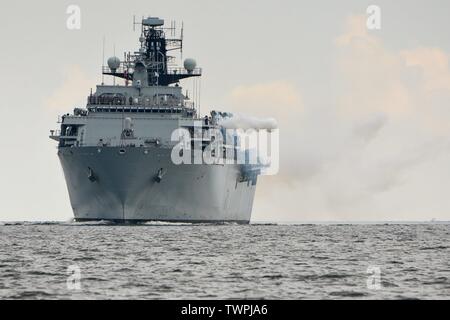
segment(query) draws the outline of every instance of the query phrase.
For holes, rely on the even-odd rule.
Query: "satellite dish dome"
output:
[[[111,70],[113,72],[114,72],[119,68],[120,64],[120,59],[118,57],[112,56],[114,57],[110,57],[107,62],[108,66]]]
[[[188,58],[184,60],[184,68],[190,73],[192,73],[194,70],[196,66],[196,62],[195,60],[191,58]]]

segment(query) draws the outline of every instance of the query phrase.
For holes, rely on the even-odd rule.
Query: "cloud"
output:
[[[45,108],[54,111],[66,112],[76,107],[85,107],[86,103],[86,98],[89,93],[89,88],[94,88],[98,79],[90,76],[84,72],[80,66],[76,65],[69,65],[64,68],[62,75],[64,76],[61,84],[51,95],[44,99],[43,104]]]
[[[443,113],[442,105],[449,102],[450,94],[450,78],[449,55],[440,48],[434,48],[421,47],[405,50],[394,51],[385,46],[382,40],[373,34],[368,32],[365,26],[365,16],[350,16],[346,22],[345,32],[334,40],[337,51],[338,91],[338,110],[346,117],[364,115],[369,112],[386,114],[390,117],[397,117],[401,119],[408,117],[416,118],[420,116],[420,125],[427,125],[432,128],[437,122],[440,126],[449,127],[442,123],[443,116],[450,116],[450,113]]]
[[[278,127],[277,122],[274,118],[260,118],[242,114],[236,113],[230,117],[220,120],[219,122],[222,127],[229,129],[245,129],[243,130],[252,129],[275,129]]]
[[[338,73],[337,82],[339,92],[338,103],[338,110],[346,116],[354,116],[363,115],[369,112],[382,112],[394,116],[402,116],[411,109],[411,97],[403,80],[404,62],[400,55],[387,49],[381,40],[367,31],[364,16],[352,16],[347,18],[345,32],[334,40],[337,52],[337,64],[336,69]]]
[[[442,49],[421,47],[405,50],[392,50],[385,45],[382,39],[367,31],[364,16],[351,16],[346,20],[344,32],[334,39],[334,90],[330,105],[325,112],[303,102],[301,91],[294,83],[281,80],[273,82],[239,86],[232,91],[230,100],[234,108],[248,113],[273,117],[278,121],[280,130],[280,173],[275,177],[262,177],[259,181],[255,211],[255,219],[273,216],[273,212],[279,212],[278,220],[397,220],[407,211],[422,212],[422,216],[410,216],[410,220],[429,215],[428,207],[419,208],[415,198],[422,199],[428,187],[425,182],[413,178],[422,175],[427,176],[428,183],[438,183],[440,174],[434,175],[434,164],[449,153],[450,81],[449,56]],[[436,201],[431,194],[429,203]]]
[[[296,149],[292,150],[291,139],[296,137],[300,134],[297,125],[302,118],[304,109],[301,94],[296,86],[291,82],[284,80],[275,80],[277,81],[260,83],[249,85],[241,85],[232,90],[229,99],[230,110],[238,114],[245,114],[267,119],[275,119],[268,122],[276,122],[280,131],[280,167],[283,172],[288,171],[293,172],[289,169],[299,166],[295,162],[301,155],[296,153],[294,157],[283,157],[282,154],[292,154]],[[292,183],[291,179],[282,174],[279,177],[286,183]]]
[[[241,85],[233,89],[230,96],[232,106],[239,106],[239,110],[247,112],[251,111],[254,114],[258,116],[269,117],[275,117],[278,121],[282,121],[288,113],[297,114],[302,111],[302,101],[300,93],[293,83],[282,80],[277,81],[253,84],[249,85]]]
[[[370,118],[366,119],[362,122],[356,124],[353,130],[354,137],[364,140],[364,142],[368,142],[376,137],[378,133],[386,124],[388,119],[386,115],[381,113],[382,114],[376,114]]]
[[[338,46],[342,47],[351,45],[356,44],[358,40],[363,40],[368,43],[372,46],[378,46],[380,42],[378,38],[374,37],[368,37],[368,34],[366,24],[366,17],[363,15],[353,15],[348,17],[347,18],[345,24],[345,32],[337,37],[334,42]]]
[[[449,56],[439,48],[429,48],[424,47],[413,50],[405,50],[399,53],[404,61],[406,66],[410,68],[417,68],[421,74],[423,79],[423,89],[428,93],[441,90],[446,91],[450,91],[450,79]]]

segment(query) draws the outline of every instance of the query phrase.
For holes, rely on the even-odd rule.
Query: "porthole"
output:
[[[126,150],[124,149],[120,149],[119,151],[119,155],[120,154],[122,155],[126,153]]]

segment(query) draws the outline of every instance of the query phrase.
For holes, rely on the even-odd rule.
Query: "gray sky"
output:
[[[253,214],[254,220],[426,220],[433,219],[450,220],[450,66],[450,23],[448,19],[449,1],[210,1],[56,1],[26,1],[0,2],[2,75],[0,79],[2,94],[1,111],[3,116],[0,167],[0,220],[68,220],[72,214],[62,172],[56,154],[56,144],[48,138],[48,131],[57,127],[57,116],[84,104],[90,88],[101,80],[100,69],[102,61],[102,37],[106,36],[106,57],[112,56],[114,44],[116,55],[137,48],[138,33],[132,30],[132,16],[153,15],[170,20],[185,21],[185,57],[194,57],[203,69],[202,90],[202,111],[217,109],[274,117],[279,121],[281,144],[281,169],[278,176],[260,178]],[[366,9],[370,3],[381,7],[381,30],[366,30]],[[68,30],[66,8],[71,3],[81,7],[81,30]]]

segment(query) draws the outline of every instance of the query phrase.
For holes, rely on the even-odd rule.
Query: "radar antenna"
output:
[[[177,56],[168,53],[177,50],[183,62],[183,51],[184,21],[181,25],[181,30],[177,29],[177,25],[175,21],[171,21],[169,27],[164,27],[164,20],[153,16],[143,17],[140,22],[135,21],[137,16],[133,15],[133,30],[136,30],[136,25],[141,25],[141,34],[139,38],[141,48],[132,55],[127,56],[123,62],[114,59],[113,67],[101,65],[103,74],[110,75],[125,79],[126,83],[141,74],[144,79],[140,79],[143,86],[166,86],[177,83],[182,79],[201,76],[201,69],[196,67],[195,59],[186,59],[184,68],[172,65]]]

